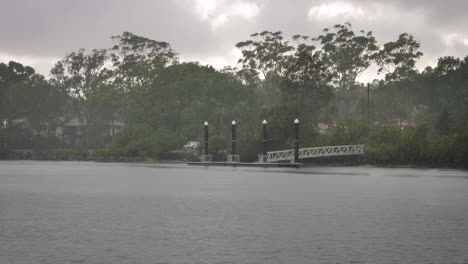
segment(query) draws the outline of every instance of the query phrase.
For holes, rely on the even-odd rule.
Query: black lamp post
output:
[[[298,163],[299,159],[299,120],[296,118],[294,121],[295,133],[294,140],[295,145],[294,150],[294,162],[297,163]]]
[[[264,119],[262,123],[263,129],[263,155],[266,156],[267,154],[267,121],[265,120]]]
[[[207,120],[204,124],[204,155],[208,155],[208,123]]]
[[[236,123],[233,119],[232,124],[232,128],[231,126],[232,132],[232,155],[236,155]]]

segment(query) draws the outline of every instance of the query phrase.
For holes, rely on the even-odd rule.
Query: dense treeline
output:
[[[189,140],[201,141],[202,125],[205,120],[210,123],[211,151],[221,158],[227,152],[230,133],[230,122],[235,119],[239,125],[238,138],[240,155],[243,160],[253,160],[261,149],[261,119],[269,120],[270,149],[290,148],[292,132],[292,122],[297,116],[301,121],[302,146],[366,143],[371,159],[380,162],[417,162],[439,164],[468,164],[468,76],[468,58],[442,57],[435,68],[428,67],[420,73],[414,65],[423,54],[419,51],[420,45],[410,34],[403,33],[395,41],[379,44],[371,31],[353,31],[350,23],[325,29],[317,36],[294,35],[291,40],[285,40],[281,32],[262,31],[235,45],[243,52],[237,67],[229,67],[219,70],[194,62],[182,63],[169,43],[153,40],[127,32],[111,38],[114,44],[112,48],[88,51],[80,50],[68,54],[52,68],[48,80],[29,67],[16,62],[0,63],[0,154],[15,149],[93,149],[103,151],[109,155],[163,157]],[[370,84],[370,101],[367,97],[368,85],[358,82],[357,78],[374,65],[383,78]]]

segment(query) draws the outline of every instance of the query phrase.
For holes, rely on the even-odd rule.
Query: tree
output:
[[[377,53],[378,49],[375,39],[371,31],[367,32],[360,30],[357,36],[352,29],[352,25],[348,22],[343,25],[339,24],[334,26],[332,30],[325,28],[323,34],[314,39],[321,44],[326,64],[331,70],[333,74],[333,82],[340,92],[350,89],[355,83],[357,77],[371,65]]]
[[[255,83],[256,87],[257,97],[261,99],[262,106],[267,108],[282,105],[293,108],[297,116],[301,111],[307,113],[311,120],[318,115],[318,110],[329,101],[330,97],[329,85],[331,78],[331,74],[327,67],[322,60],[322,52],[317,50],[313,45],[309,44],[310,38],[307,36],[297,35],[293,36],[296,46],[284,40],[280,31],[276,32],[264,31],[260,33],[255,33],[251,35],[252,39],[237,43],[236,47],[241,49],[243,56],[239,61],[242,65],[241,75],[247,79],[246,83]]]
[[[284,41],[282,35],[281,31],[274,32],[266,31],[262,31],[264,32],[251,34],[252,39],[250,40],[240,42],[236,44],[237,48],[241,49],[243,57],[237,62],[242,64],[242,70],[250,73],[254,79],[249,81],[257,81],[261,79],[265,79],[271,75],[284,76],[286,73],[290,59],[290,56],[294,49],[294,47],[290,45],[288,41]]]
[[[383,45],[383,49],[380,50],[377,56],[377,63],[379,67],[378,74],[385,72],[385,81],[392,82],[406,80],[413,78],[417,72],[415,68],[416,63],[423,53],[419,51],[420,44],[415,40],[413,36],[407,33],[399,34],[398,40],[388,42]]]
[[[0,62],[0,135],[3,139],[0,143],[0,148],[4,149],[25,147],[29,148],[45,146],[52,142],[47,141],[53,136],[54,129],[57,124],[63,105],[67,98],[65,92],[50,85],[42,75],[35,73],[34,69],[11,60],[7,65]]]
[[[34,69],[28,66],[23,66],[22,64],[12,61],[11,60],[8,64],[0,63],[0,126],[8,127],[12,125],[13,120],[23,117],[26,104],[18,100],[27,99],[17,93],[20,92],[18,88],[22,84],[32,79],[35,74]]]
[[[333,76],[331,71],[328,67],[323,59],[323,52],[319,50],[313,45],[306,43],[310,39],[308,36],[298,35],[294,35],[292,39],[298,43],[292,56],[287,73],[287,78],[292,81],[303,84],[307,82],[313,81],[318,84],[323,85],[327,85],[331,83]]]
[[[125,91],[129,91],[140,88],[147,88],[150,83],[157,77],[164,68],[178,62],[178,58],[176,53],[171,47],[169,43],[154,40],[139,36],[129,32],[125,32],[120,35],[111,37],[115,44],[111,50],[111,55],[113,66],[115,70],[114,77],[114,85],[118,86]]]
[[[108,68],[109,56],[107,50],[92,50],[91,53],[86,53],[84,49],[81,49],[76,52],[69,53],[52,68],[50,81],[52,85],[58,89],[66,90],[70,96],[70,102],[68,110],[64,114],[63,118],[69,118],[76,117],[87,127],[86,140],[87,145],[96,147],[102,143],[102,137],[107,128],[108,124],[114,119],[114,114],[117,110],[114,103],[108,112],[98,108],[92,108],[98,104],[97,97],[102,98],[102,89],[115,88],[112,85],[113,71]],[[109,95],[113,95],[113,93],[106,92]]]
[[[106,64],[108,62],[109,56],[107,51],[103,49],[100,50],[94,49],[88,55],[83,48],[75,52],[68,54],[61,60],[57,62],[51,70],[51,83],[57,87],[62,87],[66,89],[70,95],[78,101],[81,102],[85,101],[94,90],[100,85],[109,81],[112,73]]]
[[[456,71],[459,70],[462,65],[462,61],[458,58],[456,58],[452,56],[446,56],[438,59],[438,63],[436,69],[435,67],[435,71],[436,75],[440,76],[444,76],[448,74]]]

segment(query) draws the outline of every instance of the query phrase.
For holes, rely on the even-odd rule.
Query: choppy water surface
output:
[[[326,167],[293,169],[205,168],[176,165],[113,164],[84,162],[4,162],[0,163],[0,263],[468,263],[468,172],[448,170],[400,169]]]

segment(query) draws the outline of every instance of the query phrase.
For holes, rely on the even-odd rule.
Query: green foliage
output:
[[[262,133],[262,124],[259,119],[257,122],[243,123],[238,124],[237,146],[237,151],[242,161],[257,161],[257,154],[263,152]]]
[[[460,164],[467,168],[468,166],[468,132],[466,129],[456,135],[455,136],[455,141],[453,150],[454,160],[456,164]]]
[[[370,156],[378,161],[384,162],[395,161],[399,161],[399,149],[401,132],[399,128],[391,126],[387,126],[375,130],[371,132],[368,141],[366,145],[366,151]]]
[[[424,124],[419,126],[415,129],[412,128],[404,130],[401,135],[399,144],[400,148],[400,154],[399,161],[416,162],[421,162],[425,160],[429,155],[429,143],[428,139],[429,133],[428,125]]]
[[[26,148],[34,148],[42,146],[55,146],[55,139],[52,130],[57,123],[66,100],[66,93],[62,90],[56,89],[41,75],[35,73],[34,69],[16,62],[10,61],[8,64],[0,63],[0,149],[6,151],[11,149]]]
[[[152,156],[157,148],[157,139],[155,138],[154,131],[150,126],[143,124],[136,125],[132,125],[127,127],[114,136],[113,141],[111,147],[112,152],[117,155],[142,156]]]
[[[105,65],[109,58],[108,51],[103,49],[99,50],[95,49],[87,54],[83,48],[75,52],[68,54],[61,60],[57,62],[51,70],[51,78],[50,82],[55,86],[60,89],[66,90],[75,100],[75,104],[83,104],[92,92],[100,85],[105,82],[110,77],[111,73],[109,69]]]
[[[287,70],[291,52],[295,49],[288,42],[283,40],[282,33],[281,31],[274,32],[264,31],[263,32],[251,34],[252,40],[243,41],[236,44],[237,48],[241,49],[243,57],[237,62],[242,63],[244,72],[248,72],[250,77],[252,77],[246,81],[253,82],[257,82],[262,78],[266,78],[272,75],[283,76]]]
[[[461,66],[463,65],[461,60],[452,56],[446,56],[438,59],[438,63],[434,73],[438,76],[445,76],[449,74],[452,74],[460,69]]]
[[[332,70],[334,83],[337,88],[342,92],[354,86],[357,77],[371,65],[378,50],[377,42],[371,31],[367,32],[361,30],[359,34],[355,34],[350,23],[334,25],[333,29],[324,28],[322,35],[319,35],[316,39],[322,46],[324,53],[324,61]]]
[[[292,140],[293,132],[293,121],[297,116],[295,112],[291,109],[285,106],[277,106],[279,107],[274,107],[268,110],[264,109],[261,114],[261,119],[259,118],[258,124],[261,124],[260,120],[265,119],[268,123],[268,132],[269,148],[273,150],[276,149],[284,149],[289,147],[289,141]]]
[[[430,152],[431,153],[430,158],[433,162],[440,164],[445,164],[454,163],[456,160],[457,150],[457,143],[458,136],[453,134],[451,135],[444,135],[437,138],[432,142]],[[461,146],[466,145],[466,142],[461,144]]]
[[[110,150],[113,155],[122,156],[129,156],[133,157],[137,156],[146,157],[157,157],[167,152],[175,149],[179,147],[183,144],[184,140],[183,138],[165,129],[159,129],[155,130],[145,124],[135,124],[127,127],[114,136]]]
[[[228,152],[228,139],[225,137],[221,135],[215,135],[209,138],[209,154],[212,155],[215,160],[218,160],[225,159]]]
[[[456,164],[466,166],[468,159],[468,133],[452,133],[440,136],[436,134],[430,135],[428,125],[423,124],[414,129],[409,129],[401,130],[397,127],[389,126],[383,127],[372,131],[366,145],[366,151],[371,158],[379,162],[396,163],[417,163],[434,164],[451,165]]]
[[[125,91],[130,91],[146,89],[151,83],[161,72],[166,67],[173,64],[177,64],[178,58],[176,53],[167,42],[153,40],[124,31],[122,35],[114,36],[111,38],[115,43],[111,50],[110,55],[114,69],[114,85]]]
[[[377,56],[377,63],[380,67],[377,73],[386,72],[385,80],[389,81],[399,81],[407,79],[410,79],[416,75],[415,65],[416,65],[417,60],[424,54],[418,50],[420,46],[419,42],[416,41],[413,36],[407,33],[399,34],[399,38],[395,41],[385,43],[382,50],[380,50]]]
[[[448,112],[448,111],[444,109],[444,110],[440,115],[438,121],[437,119],[436,128],[437,132],[441,135],[447,135],[450,131],[451,130],[450,127],[452,122],[451,117]]]
[[[328,145],[344,145],[359,144],[363,144],[366,140],[368,136],[369,132],[369,127],[367,123],[363,122],[358,122],[349,121],[337,124],[333,129],[329,138]]]
[[[0,65],[0,152],[5,153],[11,149],[58,148],[65,142],[55,137],[55,129],[72,118],[77,118],[86,126],[83,130],[85,139],[77,147],[84,149],[105,149],[106,153],[119,156],[175,157],[179,154],[173,151],[187,141],[203,138],[203,121],[210,122],[210,153],[223,160],[230,149],[230,126],[232,119],[238,122],[238,151],[244,161],[256,160],[256,154],[262,151],[261,134],[261,120],[268,120],[268,149],[272,150],[292,148],[293,120],[299,118],[301,126],[301,146],[337,145],[367,143],[369,156],[380,162],[432,162],[436,164],[467,164],[468,148],[467,128],[468,118],[468,58],[441,57],[436,68],[427,67],[421,74],[414,67],[421,56],[420,45],[410,34],[402,33],[397,40],[384,43],[381,49],[371,31],[354,32],[349,22],[323,31],[317,36],[294,35],[291,41],[285,40],[281,32],[264,31],[252,34],[250,39],[236,44],[243,54],[239,61],[241,69],[230,67],[220,70],[194,62],[179,63],[177,54],[167,42],[154,40],[128,32],[111,38],[115,45],[109,49],[86,51],[81,49],[68,54],[53,67],[49,80],[35,73],[33,68],[14,62]],[[370,88],[370,102],[367,101],[367,85],[355,81],[363,71],[372,69],[371,64],[379,66],[378,73],[385,73],[385,79],[373,82]],[[116,121],[130,124],[111,139],[109,125]],[[394,122],[397,118],[411,128],[417,120],[419,127],[402,130],[392,125],[379,127]],[[315,126],[320,122],[327,123],[331,128],[323,135],[318,133]],[[367,123],[380,128],[371,130]]]

